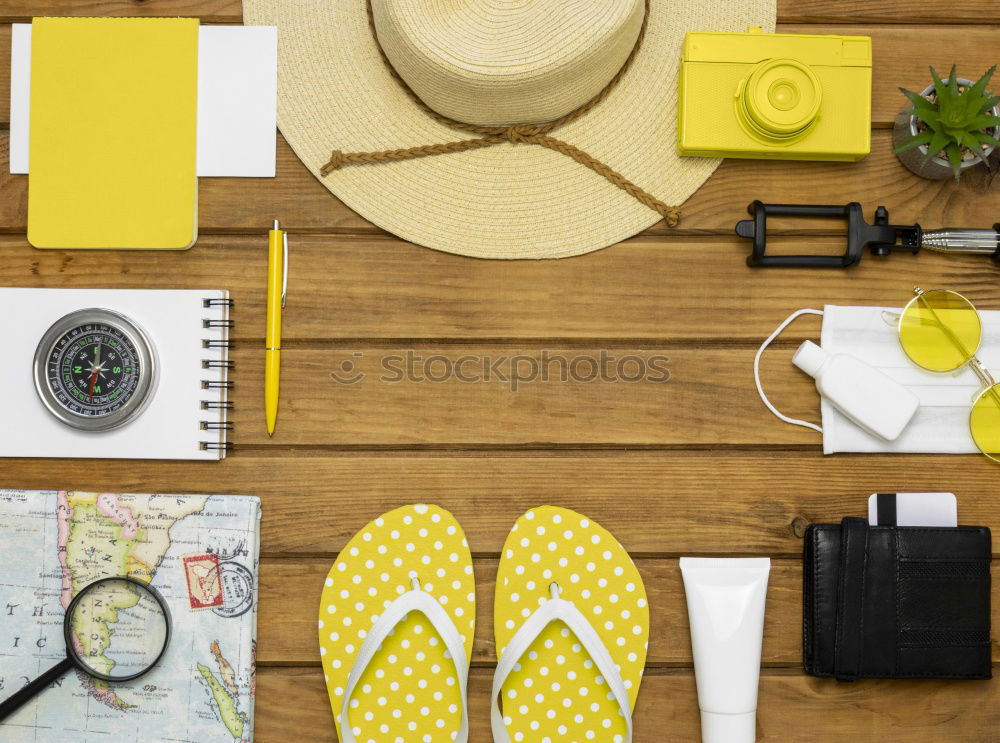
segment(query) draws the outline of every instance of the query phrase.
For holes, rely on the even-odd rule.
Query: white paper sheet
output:
[[[197,176],[275,177],[277,70],[277,28],[264,26],[201,26],[199,38]],[[10,173],[28,174],[30,95],[31,24],[13,24],[11,71]]]
[[[260,26],[201,26],[199,42],[197,171],[198,176],[270,177],[275,175],[277,71],[277,28]]]
[[[10,106],[10,172],[15,174],[28,173],[30,90],[31,24],[13,24],[12,31]]]

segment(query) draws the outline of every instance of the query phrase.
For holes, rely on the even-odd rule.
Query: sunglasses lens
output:
[[[968,361],[975,353],[979,346],[981,338],[981,322],[975,307],[961,295],[947,290],[933,290],[921,294],[910,303],[900,319],[899,334],[903,349],[913,362],[926,369],[939,372],[952,371]]]
[[[1000,461],[1000,384],[996,384],[981,394],[974,404],[970,418],[970,426],[973,437],[978,447],[990,458]]]

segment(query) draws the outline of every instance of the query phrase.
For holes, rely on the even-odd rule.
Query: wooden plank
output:
[[[9,94],[11,79],[11,40],[12,32],[10,24],[0,24],[0,123],[9,124],[10,118],[10,98]]]
[[[866,25],[833,25],[820,28],[811,25],[785,24],[778,29],[784,33],[822,33],[871,36],[873,45],[872,119],[875,126],[882,128],[890,126],[898,112],[908,104],[898,90],[899,86],[920,90],[930,82],[928,66],[933,65],[944,75],[954,62],[959,64],[961,74],[967,77],[977,77],[995,63],[996,27],[977,25],[966,27],[942,27],[938,25],[927,28],[913,26],[893,27],[873,27]],[[10,79],[10,25],[0,23],[0,91],[8,91]],[[0,94],[0,122],[8,122],[10,113],[8,96]],[[138,8],[148,8],[148,4],[142,4]]]
[[[815,26],[784,25],[778,30],[789,33],[826,33],[871,36],[873,49],[872,120],[874,125],[881,128],[891,126],[900,111],[910,106],[899,90],[900,86],[919,91],[931,83],[928,67],[932,65],[945,76],[953,63],[958,65],[960,75],[976,79],[997,62],[996,47],[1000,33],[997,26],[948,27],[935,24],[927,27],[909,26],[882,27],[867,25],[843,25],[819,28]],[[993,23],[998,19],[994,5]],[[878,4],[866,2],[865,7]],[[921,2],[922,7],[932,3]]]
[[[929,227],[947,224],[974,226],[992,224],[1000,194],[975,178],[965,178],[960,185],[950,181],[930,181],[916,177],[904,168],[892,152],[891,131],[877,130],[872,133],[871,155],[856,163],[785,162],[777,161],[726,160],[703,187],[684,204],[681,228],[685,232],[731,234],[736,219],[743,219],[745,204],[755,199],[768,203],[844,204],[850,201],[860,201],[869,221],[877,204],[886,206],[895,224],[911,224],[918,221]],[[659,226],[651,230],[659,234],[669,234]]]
[[[861,201],[869,220],[877,204],[886,205],[895,224],[920,222],[928,227],[947,225],[980,227],[992,225],[1000,208],[1000,189],[991,189],[976,175],[966,176],[960,185],[950,180],[928,181],[909,174],[891,152],[891,136],[888,130],[873,131],[872,155],[857,163],[836,163],[727,160],[685,204],[682,226],[672,231],[658,224],[647,233],[673,236],[714,234],[731,235],[736,221],[744,217],[746,205],[755,198],[768,203],[811,203],[842,204],[852,200]],[[228,232],[251,232],[262,235],[275,215],[293,232],[384,234],[341,204],[303,166],[279,136],[276,179],[200,179],[199,223],[202,236]],[[0,232],[26,232],[27,204],[27,176],[8,174],[9,132],[0,132]],[[816,223],[808,228],[829,234],[841,228],[836,223]]]
[[[871,184],[873,193],[879,193],[897,221],[930,220],[947,208],[950,220],[970,221],[982,215],[983,224],[996,209],[999,198],[948,199],[948,192],[957,188],[953,184],[926,182],[912,176],[895,161],[887,132],[875,133],[872,154],[859,164],[799,163],[728,161],[688,203],[680,233],[730,232],[733,220],[730,215],[739,211],[750,194],[766,201],[796,201],[806,191],[814,201],[833,204],[860,197],[859,183]],[[277,179],[205,179],[201,180],[200,219],[202,232],[261,230],[279,213],[291,230],[379,233],[377,229],[330,196],[279,137]],[[966,74],[976,75],[991,64],[996,30],[982,27],[917,29],[844,26],[822,30],[843,33],[872,33],[876,58],[873,111],[877,126],[888,126],[905,101],[896,88],[900,85],[920,88],[927,78],[926,66],[934,63],[945,70],[953,59],[968,67]],[[9,175],[4,153],[0,178],[0,195],[9,196],[0,210],[0,231],[25,231],[25,177]],[[3,26],[0,35],[0,75],[9,79],[9,26]],[[962,188],[985,192],[986,184],[973,175]],[[5,122],[9,116],[7,96],[0,96],[0,116]],[[809,27],[789,26],[786,31],[817,31]],[[669,232],[660,224],[650,231],[657,234]],[[0,77],[0,91],[10,85]],[[910,208],[911,217],[899,210]],[[6,154],[7,142],[0,146]]]
[[[236,446],[275,444],[298,446],[479,446],[645,445],[650,446],[743,445],[819,446],[817,433],[778,422],[763,406],[754,389],[749,349],[728,349],[563,347],[535,348],[484,345],[459,347],[388,347],[316,350],[285,347],[282,357],[280,424],[272,439],[261,424],[263,385],[251,382],[263,379],[263,353],[242,347],[233,354],[239,372],[233,397],[240,402],[234,416]],[[792,417],[817,417],[818,399],[810,379],[773,354],[767,370],[770,388],[783,392],[775,402]]]
[[[873,38],[874,65],[872,117],[877,127],[887,127],[906,102],[896,89],[901,85],[918,90],[929,82],[926,66],[935,64],[943,74],[955,62],[959,62],[966,76],[977,76],[994,63],[993,53],[996,31],[994,27],[980,25],[977,18],[976,24],[966,28],[941,26],[937,20],[931,28],[834,25],[822,28],[794,23],[782,24],[778,30],[784,33],[825,33],[851,35],[869,35]],[[204,7],[203,23],[223,18],[216,13],[230,5],[239,8],[239,0],[175,0],[169,4],[181,6],[174,12],[165,12],[166,3],[128,2],[102,13],[92,9],[93,5],[109,5],[108,0],[85,2],[73,1],[63,12],[41,13],[35,15],[186,15],[198,4]],[[0,22],[0,91],[10,90],[10,24]],[[9,96],[0,94],[0,122],[9,122],[10,110]],[[837,24],[838,19],[832,16],[827,22]],[[0,14],[10,4],[0,5]]]
[[[262,543],[265,556],[287,554],[332,556],[353,534],[378,515],[405,504],[432,501],[451,511],[463,526],[475,555],[498,555],[513,523],[526,510],[544,503],[571,508],[594,519],[614,533],[635,556],[762,554],[799,558],[805,529],[809,523],[837,523],[843,517],[866,515],[868,494],[879,491],[954,492],[958,495],[961,522],[1000,530],[1000,511],[995,502],[997,466],[982,456],[821,456],[816,452],[731,451],[705,452],[506,452],[428,453],[383,452],[330,454],[312,450],[272,447],[258,453],[239,452],[220,463],[34,459],[4,459],[2,487],[151,493],[241,493],[260,496],[263,504]]]
[[[925,253],[916,258],[904,253],[884,259],[868,256],[853,270],[749,269],[744,265],[749,243],[732,237],[707,240],[642,238],[571,260],[532,262],[476,261],[387,239],[353,239],[292,235],[288,305],[282,316],[285,346],[333,338],[343,347],[389,336],[414,342],[454,338],[466,342],[600,342],[668,345],[724,337],[749,348],[761,342],[793,309],[833,302],[846,305],[903,306],[914,284],[957,288],[983,309],[996,309],[1000,266],[982,257]],[[235,300],[235,336],[252,350],[262,344],[265,306],[266,240],[263,234],[251,237],[204,237],[189,252],[55,251],[29,249],[23,237],[0,237],[0,285],[112,288],[228,288]],[[843,249],[842,240],[801,237],[775,241],[776,250]],[[786,345],[817,335],[820,320],[808,317],[791,325],[781,339]]]
[[[86,16],[191,17],[200,17],[203,22],[222,22],[233,23],[242,21],[242,0],[5,0],[0,6],[0,21],[11,22],[28,22],[35,16]]]
[[[937,681],[862,681],[848,684],[796,674],[765,671],[762,675],[758,702],[757,739],[759,743],[841,743],[846,739],[861,741],[906,741],[910,743],[964,743],[992,741],[1000,720],[999,685],[985,681],[965,682]],[[320,669],[264,668],[258,670],[255,739],[258,743],[274,743],[297,740],[331,743],[336,740],[328,698]],[[688,743],[699,740],[699,715],[693,674],[687,671],[650,673],[643,679],[634,716],[634,743]],[[470,678],[470,741],[490,741],[489,716],[491,675],[489,669],[473,669]]]
[[[856,23],[931,23],[939,25],[982,22],[995,17],[994,0],[922,0],[918,3],[904,0],[778,0],[777,9],[779,21],[802,23],[810,22],[821,23],[849,22]],[[0,21],[23,21],[40,15],[113,16],[200,16],[203,22],[239,23],[243,19],[240,0],[5,0],[0,7]]]
[[[260,600],[258,661],[303,664],[319,663],[316,647],[316,617],[324,580],[333,560],[299,560],[274,559],[263,561],[260,574]],[[652,623],[648,663],[652,665],[690,665],[692,661],[685,599],[677,560],[640,559],[638,564],[648,596]],[[789,666],[801,664],[801,568],[797,561],[783,560],[773,564],[769,588],[764,662]],[[476,560],[477,625],[473,659],[474,663],[496,663],[492,624],[494,591],[497,561],[493,559]]]
[[[785,23],[850,23],[883,24],[888,23],[929,24],[939,28],[952,24],[971,24],[992,23],[996,18],[995,0],[920,0],[916,3],[911,0],[777,0],[778,18]]]
[[[330,347],[321,349],[286,347],[282,356],[281,407],[278,428],[272,439],[263,427],[263,352],[242,346],[232,355],[239,373],[233,395],[239,403],[234,414],[236,446],[262,445],[356,447],[617,447],[806,447],[818,450],[822,440],[815,431],[781,422],[768,411],[757,395],[752,372],[753,347],[638,346],[627,343],[611,345],[406,345]],[[819,399],[813,380],[789,363],[794,348],[783,348],[765,356],[761,372],[773,403],[788,416],[819,421]]]
[[[260,574],[259,635],[257,658],[260,663],[304,664],[320,663],[316,643],[316,617],[324,581],[333,559],[266,559],[262,561]],[[640,558],[636,560],[649,600],[651,622],[648,664],[652,666],[678,666],[692,664],[686,602],[677,560]],[[762,663],[771,666],[801,667],[802,579],[801,563],[797,560],[773,559],[769,581]],[[477,603],[477,625],[473,656],[473,663],[496,663],[492,621],[497,560],[493,559],[476,559],[475,564]],[[994,615],[1000,618],[1000,594],[993,592]],[[1000,648],[993,647],[994,661],[1000,663]]]

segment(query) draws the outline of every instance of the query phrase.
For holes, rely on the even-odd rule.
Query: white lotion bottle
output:
[[[793,364],[815,379],[818,391],[838,410],[857,425],[868,432],[885,440],[893,441],[900,435],[919,407],[919,399],[909,390],[882,372],[847,354],[830,354],[808,339],[800,345],[792,360]]]
[[[701,713],[701,743],[754,743],[756,739],[756,715],[767,585],[770,568],[770,558],[703,558],[681,557],[679,561],[687,600],[699,708]]]

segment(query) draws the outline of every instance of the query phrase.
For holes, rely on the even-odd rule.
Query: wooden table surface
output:
[[[680,555],[766,555],[772,557],[759,706],[760,741],[906,741],[910,743],[1000,741],[1000,696],[996,682],[872,681],[844,684],[808,677],[801,670],[801,538],[806,524],[862,514],[871,491],[954,491],[962,522],[1000,529],[1000,468],[980,456],[823,456],[817,434],[780,423],[766,411],[754,392],[751,365],[756,346],[793,309],[826,303],[891,305],[904,302],[914,285],[958,289],[983,308],[1000,309],[1000,270],[983,258],[927,255],[872,258],[851,271],[749,270],[743,261],[748,247],[731,233],[748,202],[862,203],[869,218],[877,204],[888,206],[893,222],[982,227],[1000,220],[1000,189],[975,176],[960,184],[920,180],[903,169],[890,151],[890,123],[904,102],[896,87],[921,88],[928,78],[927,64],[975,77],[1000,58],[999,0],[778,0],[779,31],[872,35],[875,55],[872,154],[858,164],[726,161],[686,205],[680,230],[659,225],[622,244],[587,256],[549,262],[492,262],[452,256],[401,242],[352,213],[316,182],[279,136],[277,179],[201,179],[199,242],[190,252],[160,253],[35,251],[25,242],[27,177],[8,175],[8,126],[0,134],[0,286],[230,288],[236,303],[235,452],[222,464],[4,459],[2,486],[143,492],[246,493],[263,499],[256,741],[334,741],[335,735],[316,646],[316,614],[323,578],[340,548],[357,529],[388,508],[420,501],[442,504],[464,525],[475,557],[479,602],[471,693],[474,742],[488,741],[488,692],[493,665],[492,591],[499,550],[512,523],[527,508],[548,503],[577,509],[608,527],[635,556],[650,596],[652,623],[648,666],[635,715],[636,743],[698,740],[698,716],[686,613],[677,560]],[[669,356],[669,383],[534,382],[512,392],[504,382],[380,382],[382,359],[409,351],[425,358],[567,356]],[[288,227],[292,247],[279,428],[269,441],[262,420],[262,380],[267,226],[274,217]],[[26,21],[33,15],[195,15],[210,23],[240,23],[240,0],[1,0],[0,22]],[[788,363],[798,341],[818,335],[815,317],[793,325],[763,367],[775,403],[790,415],[815,419],[819,408],[812,383]],[[8,122],[9,25],[0,25],[0,121]],[[788,230],[786,247],[841,246],[834,234]],[[356,385],[336,384],[329,375],[349,360],[368,376]]]

